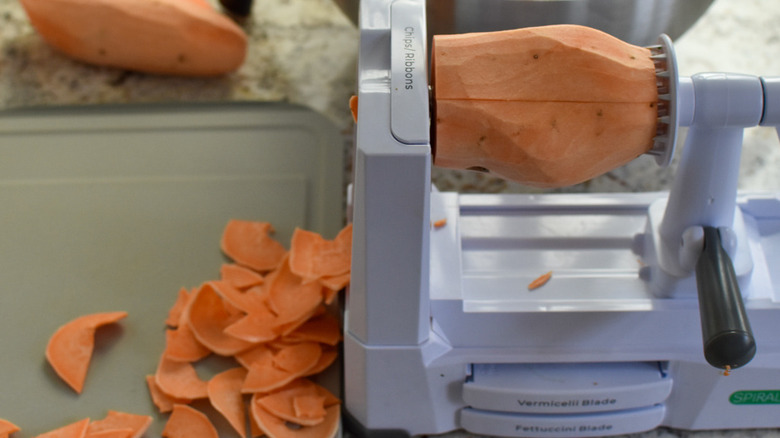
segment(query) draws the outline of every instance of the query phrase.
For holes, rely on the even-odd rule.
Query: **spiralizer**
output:
[[[672,188],[664,193],[517,195],[439,193],[431,184],[433,142],[424,0],[364,0],[361,5],[358,101],[354,179],[349,203],[354,230],[352,280],[346,304],[344,386],[346,427],[356,433],[436,434],[462,429],[471,433],[499,436],[602,436],[638,432],[661,426],[684,429],[758,428],[780,427],[780,251],[780,199],[776,193],[737,193],[737,178],[744,127],[780,125],[780,79],[714,72],[679,78],[672,43],[663,35],[651,50],[657,74],[657,135],[649,151],[662,166],[670,162],[681,127],[688,129]],[[541,287],[529,291],[526,285],[550,270],[553,277]]]

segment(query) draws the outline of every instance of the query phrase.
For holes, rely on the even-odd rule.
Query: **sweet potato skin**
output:
[[[21,0],[22,5],[35,29],[49,45],[69,56],[87,63],[156,74],[192,76],[218,76],[235,70],[243,64],[247,48],[247,37],[243,30],[228,18],[203,2],[174,0]]]
[[[559,187],[580,183],[627,163],[650,149],[656,131],[658,95],[654,64],[647,49],[628,44],[597,30],[580,26],[560,25],[495,32],[433,37],[432,70],[435,109],[434,164],[441,167],[485,170],[504,178],[535,187]]]

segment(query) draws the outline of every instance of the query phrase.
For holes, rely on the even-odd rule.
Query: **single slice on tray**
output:
[[[94,348],[94,335],[97,328],[104,325],[114,323],[127,316],[127,311],[97,313],[81,316],[76,318],[58,328],[50,338],[46,348],[45,356],[59,377],[78,393],[82,391]]]

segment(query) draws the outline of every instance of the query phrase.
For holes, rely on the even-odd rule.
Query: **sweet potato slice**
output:
[[[324,421],[326,413],[324,408],[335,405],[341,402],[325,388],[306,379],[297,379],[279,390],[256,398],[254,402],[258,403],[268,412],[288,422],[299,425],[308,426],[316,425]]]
[[[256,309],[266,306],[268,295],[266,290],[263,286],[257,285],[245,290],[239,289],[225,281],[211,281],[207,283],[216,292],[230,305],[243,312],[251,312]]]
[[[168,315],[165,322],[167,326],[175,328],[179,325],[182,313],[188,303],[191,292],[185,288],[181,288],[178,293],[177,298],[173,305],[169,310]]]
[[[130,428],[125,428],[121,429],[113,429],[105,430],[94,432],[87,432],[84,438],[129,438],[133,437],[134,431]]]
[[[154,375],[147,375],[145,378],[152,401],[160,413],[164,413],[171,412],[175,404],[188,404],[193,400],[179,398],[179,399],[172,397],[162,391],[157,384]]]
[[[268,345],[262,343],[250,349],[237,354],[234,357],[243,367],[249,369],[254,362],[262,359],[268,356],[272,356],[273,352],[269,349]]]
[[[303,342],[284,346],[276,353],[268,354],[260,354],[249,366],[247,376],[242,387],[242,393],[270,392],[286,385],[298,378],[305,375],[318,364],[323,351],[319,344],[314,342]]]
[[[48,432],[36,436],[36,438],[81,438],[85,437],[90,420],[89,418],[85,418]]]
[[[303,375],[305,377],[312,376],[320,373],[327,369],[331,364],[333,364],[338,357],[338,352],[336,348],[327,346],[322,348],[322,351],[317,363]]]
[[[274,367],[296,374],[297,376],[301,376],[307,372],[317,364],[322,353],[322,349],[318,343],[307,341],[287,346],[273,355],[273,363]]]
[[[215,353],[225,356],[231,356],[254,345],[244,340],[236,338],[224,332],[225,329],[243,316],[230,308],[234,307],[226,302],[211,283],[205,283],[196,290],[183,314],[183,319],[189,325],[198,341]]]
[[[152,417],[147,415],[140,415],[117,411],[109,410],[105,418],[98,420],[92,421],[89,425],[87,432],[88,436],[94,433],[119,429],[128,429],[132,430],[131,438],[138,438],[142,436],[148,428],[152,421]]]
[[[548,271],[535,279],[529,283],[527,287],[529,291],[539,288],[547,283],[552,277],[552,271]]]
[[[357,121],[358,111],[358,96],[354,95],[352,95],[349,99],[348,103],[353,120],[356,124]]]
[[[223,264],[220,269],[220,279],[239,289],[246,289],[250,287],[259,285],[264,282],[264,278],[260,273],[237,264]]]
[[[328,313],[325,313],[308,320],[299,327],[284,337],[284,341],[291,342],[313,341],[333,346],[338,344],[342,339],[341,330],[341,323],[336,317]]]
[[[45,355],[48,361],[59,377],[78,393],[81,393],[86,377],[94,347],[94,335],[97,328],[101,326],[117,322],[127,316],[127,312],[119,311],[115,312],[107,312],[85,315],[74,319],[58,328],[50,338],[46,348]]]
[[[224,329],[225,333],[242,340],[253,343],[268,342],[277,338],[278,334],[275,329],[277,317],[264,305],[263,305]]]
[[[293,322],[300,321],[319,307],[322,302],[322,287],[318,282],[303,283],[302,278],[292,272],[289,263],[289,257],[285,257],[280,266],[273,274],[267,283],[269,308],[277,315],[277,327]]]
[[[340,407],[336,405],[326,408],[326,414],[324,420],[315,426],[289,427],[286,421],[270,413],[255,400],[261,396],[259,394],[255,394],[250,405],[251,413],[258,426],[265,434],[269,438],[332,438],[337,434],[340,422]]]
[[[171,438],[219,438],[217,430],[205,414],[187,405],[178,404],[173,407],[172,412],[162,432],[162,437]]]
[[[19,427],[7,420],[0,418],[0,437],[7,437],[11,434],[17,432],[21,430]]]
[[[260,355],[249,364],[247,375],[242,385],[241,392],[245,394],[256,393],[266,393],[282,387],[293,381],[299,376],[292,372],[275,367],[273,354],[268,349],[268,353]]]
[[[207,383],[200,378],[192,364],[187,362],[180,362],[174,361],[162,356],[159,362],[155,375],[155,383],[162,392],[175,399],[195,400],[207,397]]]
[[[163,355],[172,360],[183,362],[194,362],[204,358],[210,354],[212,351],[200,343],[195,336],[188,324],[181,324],[177,329],[166,329],[166,346]]]
[[[236,367],[222,372],[216,375],[209,380],[207,387],[208,395],[211,405],[227,419],[229,423],[241,437],[246,437],[246,420],[245,407],[241,388],[247,373],[246,369],[240,367]]]
[[[319,282],[325,287],[329,289],[334,291],[338,291],[344,288],[349,284],[351,276],[350,272],[342,274],[333,276],[325,276],[319,279]]]
[[[332,241],[326,240],[319,233],[296,228],[292,237],[289,260],[290,270],[297,275],[303,278],[304,282],[314,281],[322,277],[340,275],[349,272],[351,265],[352,224],[347,224]]]
[[[262,272],[276,268],[287,251],[281,244],[270,236],[273,231],[271,224],[266,222],[247,221],[234,219],[229,221],[223,232],[220,245],[224,254],[240,265]]]

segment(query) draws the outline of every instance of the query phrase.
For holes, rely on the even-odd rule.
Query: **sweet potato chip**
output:
[[[341,329],[341,323],[336,317],[328,313],[311,318],[305,322],[299,327],[284,337],[284,340],[288,342],[314,341],[333,346],[338,344],[342,340]]]
[[[268,342],[277,338],[279,333],[275,330],[277,317],[264,305],[249,313],[234,323],[224,329],[225,333],[239,339],[252,343]]]
[[[164,413],[171,412],[175,404],[188,404],[193,400],[185,399],[178,399],[170,396],[162,391],[157,384],[154,375],[147,375],[145,378],[152,401],[160,413]]]
[[[204,358],[211,354],[211,350],[200,343],[195,336],[188,324],[183,324],[174,329],[166,329],[166,346],[163,355],[172,360],[182,362],[194,362]]]
[[[17,426],[9,421],[0,418],[0,437],[7,436],[13,433],[20,431],[21,429]]]
[[[195,291],[183,315],[183,319],[190,327],[195,337],[200,343],[216,353],[225,356],[230,356],[252,347],[253,344],[225,333],[224,329],[239,320],[243,316],[234,310],[233,306],[223,300],[222,296],[216,291],[212,283],[207,282]]]
[[[266,393],[282,387],[293,381],[299,376],[292,372],[274,367],[273,362],[273,353],[260,356],[250,363],[247,375],[242,386],[241,392],[245,394],[257,393],[259,392]]]
[[[205,414],[187,405],[178,404],[173,407],[172,412],[162,432],[162,437],[171,438],[219,438],[217,430]]]
[[[269,235],[274,232],[272,226],[266,222],[260,222],[240,220],[230,220],[224,229],[220,244],[222,252],[238,264],[262,272],[276,268],[287,251],[282,245]]]
[[[332,241],[327,240],[317,233],[296,228],[291,241],[289,261],[291,271],[302,278],[304,282],[313,281],[323,277],[341,275],[350,271],[351,263],[352,229],[352,224],[347,224]]]
[[[277,325],[279,326],[300,320],[313,312],[322,302],[322,287],[318,282],[303,283],[301,277],[291,271],[289,263],[289,257],[285,257],[280,266],[269,279],[267,284],[269,309],[277,315]]]
[[[152,421],[152,417],[145,415],[138,415],[119,411],[109,410],[105,418],[100,420],[92,421],[88,426],[87,435],[99,432],[118,429],[132,429],[131,438],[138,438],[142,436],[148,428]]]
[[[279,390],[256,398],[254,402],[258,403],[268,412],[290,423],[307,426],[316,425],[324,421],[326,413],[324,408],[339,404],[341,402],[325,388],[306,379],[297,379]],[[297,403],[298,407],[296,411],[296,398],[301,398]]]
[[[207,383],[200,378],[192,364],[187,362],[180,362],[174,361],[162,356],[160,359],[155,375],[155,383],[159,389],[173,399],[193,400],[207,398]]]
[[[324,371],[332,364],[333,364],[338,357],[338,350],[334,347],[330,347],[326,346],[322,348],[322,352],[319,358],[317,363],[302,376],[312,376],[320,373]]]
[[[50,338],[46,348],[45,355],[48,361],[59,377],[78,393],[81,393],[86,377],[94,347],[94,335],[97,328],[104,325],[114,323],[128,315],[126,311],[96,313],[82,316],[74,319],[58,328]]]
[[[83,419],[48,432],[36,436],[36,438],[84,438],[90,421],[88,417]]]
[[[254,394],[250,406],[250,411],[259,428],[263,431],[268,438],[333,438],[338,432],[340,421],[340,407],[336,405],[326,408],[326,414],[324,420],[318,424],[313,426],[292,427],[288,426],[287,422],[277,416],[270,413],[258,403],[255,401],[261,396],[258,394]]]
[[[211,405],[226,418],[231,426],[242,437],[246,437],[246,420],[245,407],[241,388],[247,373],[246,369],[238,367],[221,372],[210,379],[207,386],[208,395]]]
[[[262,284],[264,281],[264,277],[259,273],[253,270],[237,264],[223,264],[220,269],[220,279],[239,289],[245,289]]]
[[[291,372],[298,376],[302,376],[317,364],[322,353],[322,349],[317,342],[307,341],[286,346],[273,355],[273,366],[279,369]]]
[[[165,322],[167,326],[175,328],[179,325],[182,313],[188,302],[191,292],[185,288],[181,288],[178,293],[177,298],[173,305],[169,310],[168,315]]]
[[[132,438],[134,433],[133,429],[127,428],[121,429],[113,429],[105,430],[94,432],[87,432],[84,438]]]

